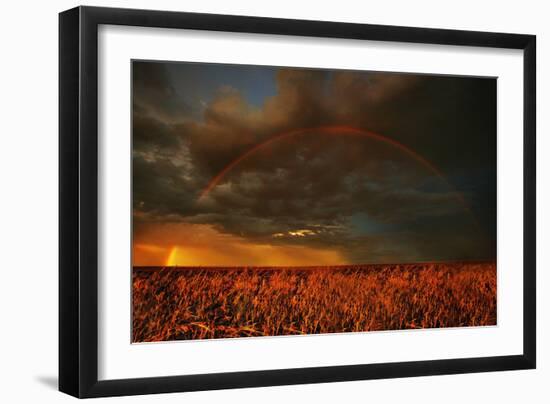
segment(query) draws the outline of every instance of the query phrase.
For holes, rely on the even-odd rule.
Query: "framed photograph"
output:
[[[536,368],[535,317],[535,35],[525,35],[157,11],[80,7],[60,13],[60,258],[59,389],[78,398],[480,372]]]

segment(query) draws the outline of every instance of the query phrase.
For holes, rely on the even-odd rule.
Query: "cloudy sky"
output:
[[[356,71],[307,69],[216,64],[147,62],[133,61],[133,215],[134,265],[323,265],[357,263],[494,259],[496,255],[496,79],[487,78],[453,77]]]

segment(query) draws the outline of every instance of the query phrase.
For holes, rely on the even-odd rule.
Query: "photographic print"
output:
[[[497,325],[496,207],[497,78],[327,69],[133,60],[132,65],[132,339],[133,343],[221,338],[301,335],[455,327],[490,326]]]

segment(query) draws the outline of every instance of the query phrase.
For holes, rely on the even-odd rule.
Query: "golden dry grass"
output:
[[[133,283],[133,342],[283,335],[447,327],[496,325],[496,263],[454,263],[449,264],[362,265],[310,268],[134,268]]]

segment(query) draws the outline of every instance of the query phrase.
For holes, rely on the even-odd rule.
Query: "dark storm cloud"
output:
[[[174,136],[173,127],[151,117],[136,113],[133,122],[133,148],[137,151],[144,151],[159,152],[163,150],[171,151],[177,149],[180,143],[180,139],[178,136]]]
[[[180,120],[186,116],[190,111],[190,107],[183,100],[181,94],[178,94],[172,83],[165,65],[159,63],[137,62],[132,62],[133,102],[134,116],[138,115],[149,114],[157,118],[167,121]]]
[[[261,106],[249,104],[240,90],[222,81],[203,108],[201,118],[190,116],[189,111],[197,108],[183,102],[185,88],[176,88],[162,63],[134,63],[133,172],[135,220],[179,221],[213,225],[218,231],[272,244],[292,243],[318,247],[328,246],[340,248],[352,261],[494,258],[496,174],[496,88],[495,80],[396,74],[298,69],[279,69],[275,75],[277,94],[266,98]],[[277,142],[253,155],[231,170],[201,202],[198,198],[211,179],[235,159],[253,147],[285,131],[327,125],[348,125],[381,133],[407,146],[438,166],[446,180],[407,155],[397,152],[394,147],[371,140],[331,136],[319,132],[301,135]],[[172,74],[186,75],[185,65],[171,66]]]

